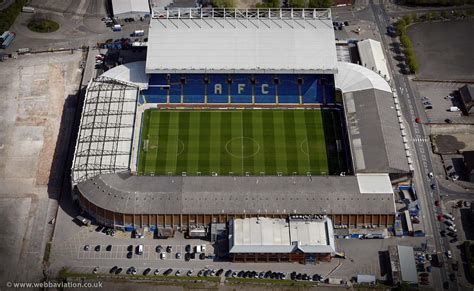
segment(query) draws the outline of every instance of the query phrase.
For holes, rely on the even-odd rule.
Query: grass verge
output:
[[[11,27],[15,21],[16,18],[21,11],[22,7],[29,1],[27,0],[17,0],[7,8],[1,11],[0,12],[0,33],[7,30]]]
[[[32,31],[40,33],[48,33],[56,31],[59,29],[59,24],[56,22],[50,20],[44,19],[35,19],[31,21],[30,21],[27,26]]]

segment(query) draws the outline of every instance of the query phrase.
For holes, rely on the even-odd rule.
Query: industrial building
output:
[[[246,262],[298,262],[307,264],[314,263],[321,261],[330,261],[335,252],[334,237],[332,223],[330,219],[325,216],[295,216],[293,215],[286,219],[256,218],[234,219],[229,222],[229,253],[233,262],[241,261]]]
[[[413,247],[409,246],[402,246],[399,245],[395,246],[389,246],[389,251],[391,270],[391,278],[393,284],[408,283],[409,285],[416,286],[418,285],[418,275],[416,267],[415,258]]]
[[[372,39],[368,39],[357,42],[361,65],[375,72],[384,78],[385,80],[390,81],[391,78],[389,70],[387,66],[387,62],[380,42],[376,41]]]

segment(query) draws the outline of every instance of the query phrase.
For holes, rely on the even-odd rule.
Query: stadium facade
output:
[[[290,214],[327,215],[337,227],[389,227],[395,223],[395,208],[391,179],[409,175],[408,164],[394,162],[401,139],[393,141],[395,153],[389,143],[386,128],[396,128],[390,112],[380,125],[380,110],[391,110],[386,105],[364,112],[361,92],[373,97],[374,104],[381,104],[380,99],[393,101],[390,88],[382,77],[364,67],[342,65],[337,62],[331,11],[327,9],[191,9],[154,10],[150,24],[147,62],[130,63],[114,68],[90,82],[86,94],[72,171],[73,195],[83,209],[100,223],[122,229],[172,227],[186,228],[250,217],[288,218]],[[338,110],[344,121],[341,126],[346,134],[341,143],[348,156],[346,171],[337,175],[275,176],[190,175],[152,176],[137,175],[137,164],[139,159],[141,123],[144,110],[152,108],[194,108],[317,108],[323,110]],[[347,111],[351,118],[358,112],[367,116],[355,125],[368,133],[359,134],[355,129],[353,119],[346,120]],[[380,157],[373,157],[365,150],[380,147],[380,140],[386,145]],[[377,139],[369,138],[371,125],[376,129]],[[336,97],[336,87],[340,87],[344,97]]]

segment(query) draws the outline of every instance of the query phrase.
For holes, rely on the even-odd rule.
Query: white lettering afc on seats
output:
[[[214,94],[217,95],[221,95],[222,93],[222,84],[214,84]],[[261,94],[267,94],[269,93],[268,89],[269,85],[267,84],[262,84],[261,87]],[[242,94],[245,89],[246,84],[238,84],[237,86],[239,95]]]

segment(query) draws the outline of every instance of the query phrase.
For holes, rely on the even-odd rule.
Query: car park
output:
[[[151,271],[151,269],[150,268],[146,268],[143,273],[144,276],[148,275]]]

